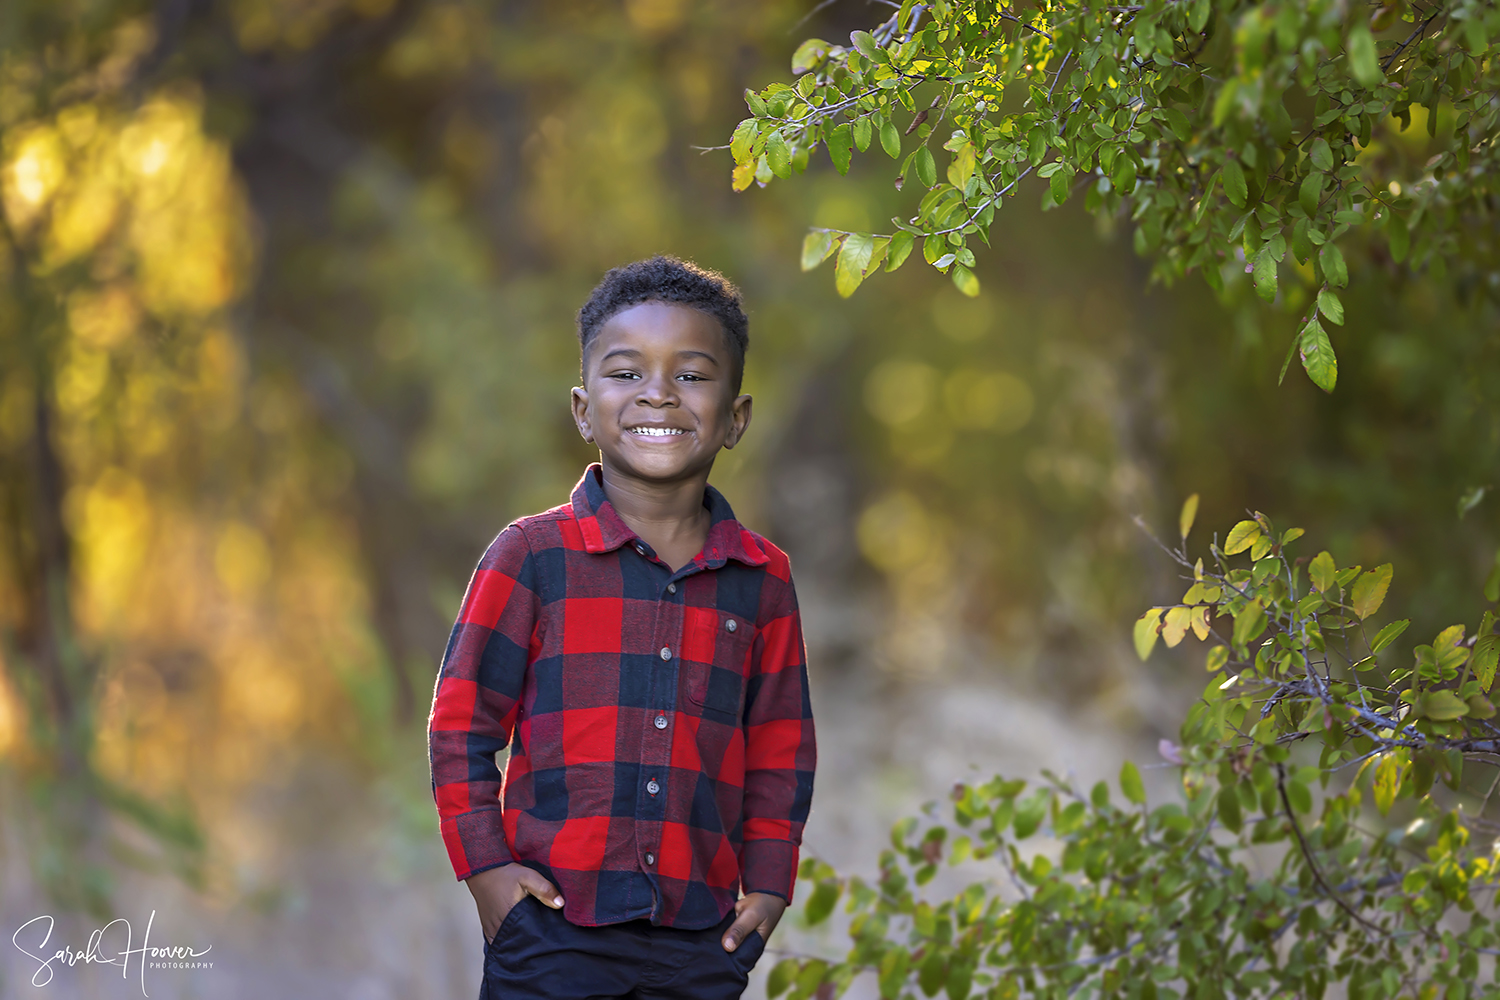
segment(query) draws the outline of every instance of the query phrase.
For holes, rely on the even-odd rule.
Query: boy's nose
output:
[[[638,397],[638,403],[658,407],[678,404],[674,386],[670,379],[657,378],[651,377],[642,380]]]

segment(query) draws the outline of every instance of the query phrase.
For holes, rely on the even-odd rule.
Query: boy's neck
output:
[[[663,483],[651,482],[615,472],[606,464],[601,466],[601,477],[606,496],[625,524],[654,549],[660,559],[675,570],[691,561],[703,549],[711,523],[711,516],[704,502],[709,470],[678,481]]]

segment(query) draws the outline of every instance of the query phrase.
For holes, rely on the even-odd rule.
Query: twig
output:
[[[1285,813],[1291,825],[1303,855],[1314,878],[1330,899],[1360,924],[1379,935],[1384,936],[1384,930],[1363,917],[1347,903],[1343,899],[1325,880],[1316,862],[1289,801],[1285,786],[1286,771],[1283,764],[1277,763],[1278,774],[1277,787]]]
[[[821,11],[834,4],[838,0],[822,0],[817,4],[792,26],[788,29],[787,34],[791,34],[795,32]]]

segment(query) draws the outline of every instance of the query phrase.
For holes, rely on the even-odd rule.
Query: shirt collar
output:
[[[602,466],[597,462],[589,465],[572,492],[571,503],[574,516],[579,525],[586,551],[592,554],[602,554],[640,540],[635,532],[627,526],[606,496],[602,482]],[[727,500],[712,485],[706,485],[704,503],[711,515],[711,525],[700,557],[703,568],[719,568],[730,558],[753,567],[768,563],[768,557],[755,537],[738,522]]]

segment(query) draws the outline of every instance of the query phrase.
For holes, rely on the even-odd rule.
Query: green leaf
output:
[[[1313,801],[1309,790],[1306,785],[1299,781],[1292,780],[1286,783],[1287,798],[1296,813],[1305,814],[1310,813],[1313,808]]]
[[[1122,793],[1128,801],[1137,805],[1144,805],[1146,801],[1146,794],[1140,773],[1136,765],[1127,759],[1122,766],[1119,776],[1119,781]]]
[[[1326,392],[1332,392],[1337,382],[1337,360],[1330,341],[1323,327],[1314,316],[1303,328],[1298,343],[1303,367],[1315,385]],[[1331,243],[1324,250],[1332,248]]]
[[[1231,832],[1238,833],[1242,826],[1242,817],[1238,795],[1234,787],[1220,789],[1217,798],[1217,810],[1219,818]]]
[[[1158,638],[1160,620],[1164,609],[1153,609],[1146,612],[1134,625],[1133,634],[1134,646],[1139,658],[1144,661],[1148,658]]]
[[[1415,707],[1416,713],[1420,716],[1437,721],[1449,721],[1469,714],[1470,708],[1467,702],[1459,698],[1454,691],[1446,689],[1424,692]]]
[[[852,129],[855,147],[859,152],[865,152],[870,146],[873,130],[871,120],[868,116],[858,118],[852,125]]]
[[[1386,225],[1387,238],[1392,258],[1398,263],[1404,261],[1409,251],[1410,239],[1409,230],[1405,219],[1393,209],[1389,209],[1389,218]]]
[[[855,49],[866,58],[875,61],[881,51],[873,36],[869,31],[857,30],[851,33],[850,38]]]
[[[773,1000],[789,989],[794,981],[800,968],[797,960],[793,958],[786,958],[777,963],[772,969],[767,978],[766,985],[767,996]]]
[[[1344,322],[1344,310],[1343,305],[1337,293],[1326,287],[1319,291],[1317,302],[1319,311],[1323,316],[1336,325],[1342,326]]]
[[[891,239],[887,252],[885,270],[889,272],[898,269],[906,260],[914,246],[914,234],[905,230],[898,230]]]
[[[1365,88],[1374,88],[1383,82],[1385,78],[1378,64],[1374,39],[1365,20],[1357,17],[1348,37],[1347,48],[1350,70],[1355,79]]]
[[[811,926],[819,923],[830,915],[840,896],[842,889],[841,883],[833,879],[825,879],[817,883],[804,908],[805,921]]]
[[[836,262],[836,288],[840,297],[850,297],[863,281],[865,271],[873,254],[874,246],[874,236],[868,233],[849,234],[844,240]]]
[[[1214,646],[1207,654],[1205,665],[1206,672],[1213,673],[1217,672],[1227,664],[1229,653],[1228,647],[1222,646]]]
[[[766,116],[768,110],[766,104],[755,91],[747,88],[744,92],[744,98],[747,106],[753,115],[760,117]]]
[[[832,46],[826,41],[816,38],[809,38],[800,44],[793,54],[791,64],[791,72],[795,75],[799,75],[813,69],[826,55]]]
[[[910,951],[901,947],[892,947],[884,954],[879,971],[879,988],[881,996],[887,1000],[895,1000],[899,995],[910,967]]]
[[[833,251],[836,239],[835,234],[828,232],[809,232],[804,239],[801,257],[801,267],[804,272],[814,269],[820,265]]]
[[[961,264],[955,264],[951,273],[952,281],[961,293],[969,297],[977,297],[981,292],[979,280],[970,269]]]
[[[1242,520],[1231,529],[1225,542],[1224,553],[1228,555],[1234,555],[1249,549],[1262,533],[1259,523],[1253,520]]]
[[[792,175],[790,150],[781,133],[778,129],[772,131],[767,140],[765,153],[769,167],[775,176],[782,179],[788,179]]]
[[[1313,558],[1309,566],[1310,578],[1315,588],[1321,593],[1328,594],[1334,587],[1336,583],[1336,566],[1331,556],[1327,551],[1323,551]]]
[[[1189,496],[1184,503],[1180,511],[1179,520],[1180,535],[1184,540],[1188,535],[1195,520],[1199,504],[1199,495],[1195,493]]]
[[[1381,628],[1370,645],[1372,653],[1377,653],[1387,647],[1409,627],[1411,620],[1400,620],[1389,623]]]
[[[1168,125],[1178,140],[1186,143],[1192,136],[1191,124],[1183,112],[1175,108],[1166,108],[1162,112]]]
[[[1128,152],[1122,151],[1116,158],[1113,169],[1110,173],[1110,181],[1115,190],[1124,195],[1131,195],[1136,187],[1137,175],[1137,169],[1134,159]]]
[[[1346,265],[1342,254],[1338,247],[1331,241],[1324,245],[1319,253],[1319,260],[1328,283],[1336,287],[1344,287],[1347,283],[1348,278]]]
[[[847,174],[851,162],[853,142],[853,128],[848,122],[831,129],[824,138],[832,163],[840,174]]]
[[[759,130],[759,121],[755,119],[745,119],[739,123],[733,134],[731,142],[731,155],[737,165],[747,162],[751,156],[751,148]]]
[[[1278,288],[1277,281],[1277,264],[1271,252],[1271,247],[1264,245],[1255,258],[1253,268],[1253,276],[1256,292],[1265,302],[1272,302],[1276,297]]]
[[[1242,647],[1259,636],[1266,626],[1266,616],[1261,603],[1257,600],[1247,604],[1235,615],[1232,641],[1235,646]]]
[[[893,159],[899,159],[901,148],[901,135],[893,122],[888,120],[881,125],[880,134],[881,145],[885,152]]]
[[[1393,565],[1388,563],[1363,573],[1354,584],[1351,591],[1350,605],[1360,619],[1364,620],[1379,609],[1384,600],[1393,575]]]
[[[1233,159],[1227,159],[1224,164],[1222,170],[1222,181],[1226,195],[1233,206],[1241,208],[1245,207],[1247,195],[1247,186],[1243,171],[1238,161]]]
[[[1500,637],[1492,633],[1481,633],[1476,641],[1471,662],[1475,677],[1479,682],[1482,690],[1488,693],[1494,681],[1497,665],[1500,661]]]
[[[1298,198],[1300,206],[1310,217],[1316,214],[1321,199],[1326,177],[1323,173],[1312,172],[1305,178],[1300,186]]]
[[[918,181],[924,187],[929,189],[935,185],[937,181],[935,161],[930,149],[924,145],[917,150],[914,165],[916,169]]]
[[[1330,145],[1323,137],[1319,136],[1310,145],[1308,155],[1310,161],[1317,170],[1326,172],[1333,170],[1333,158]]]

